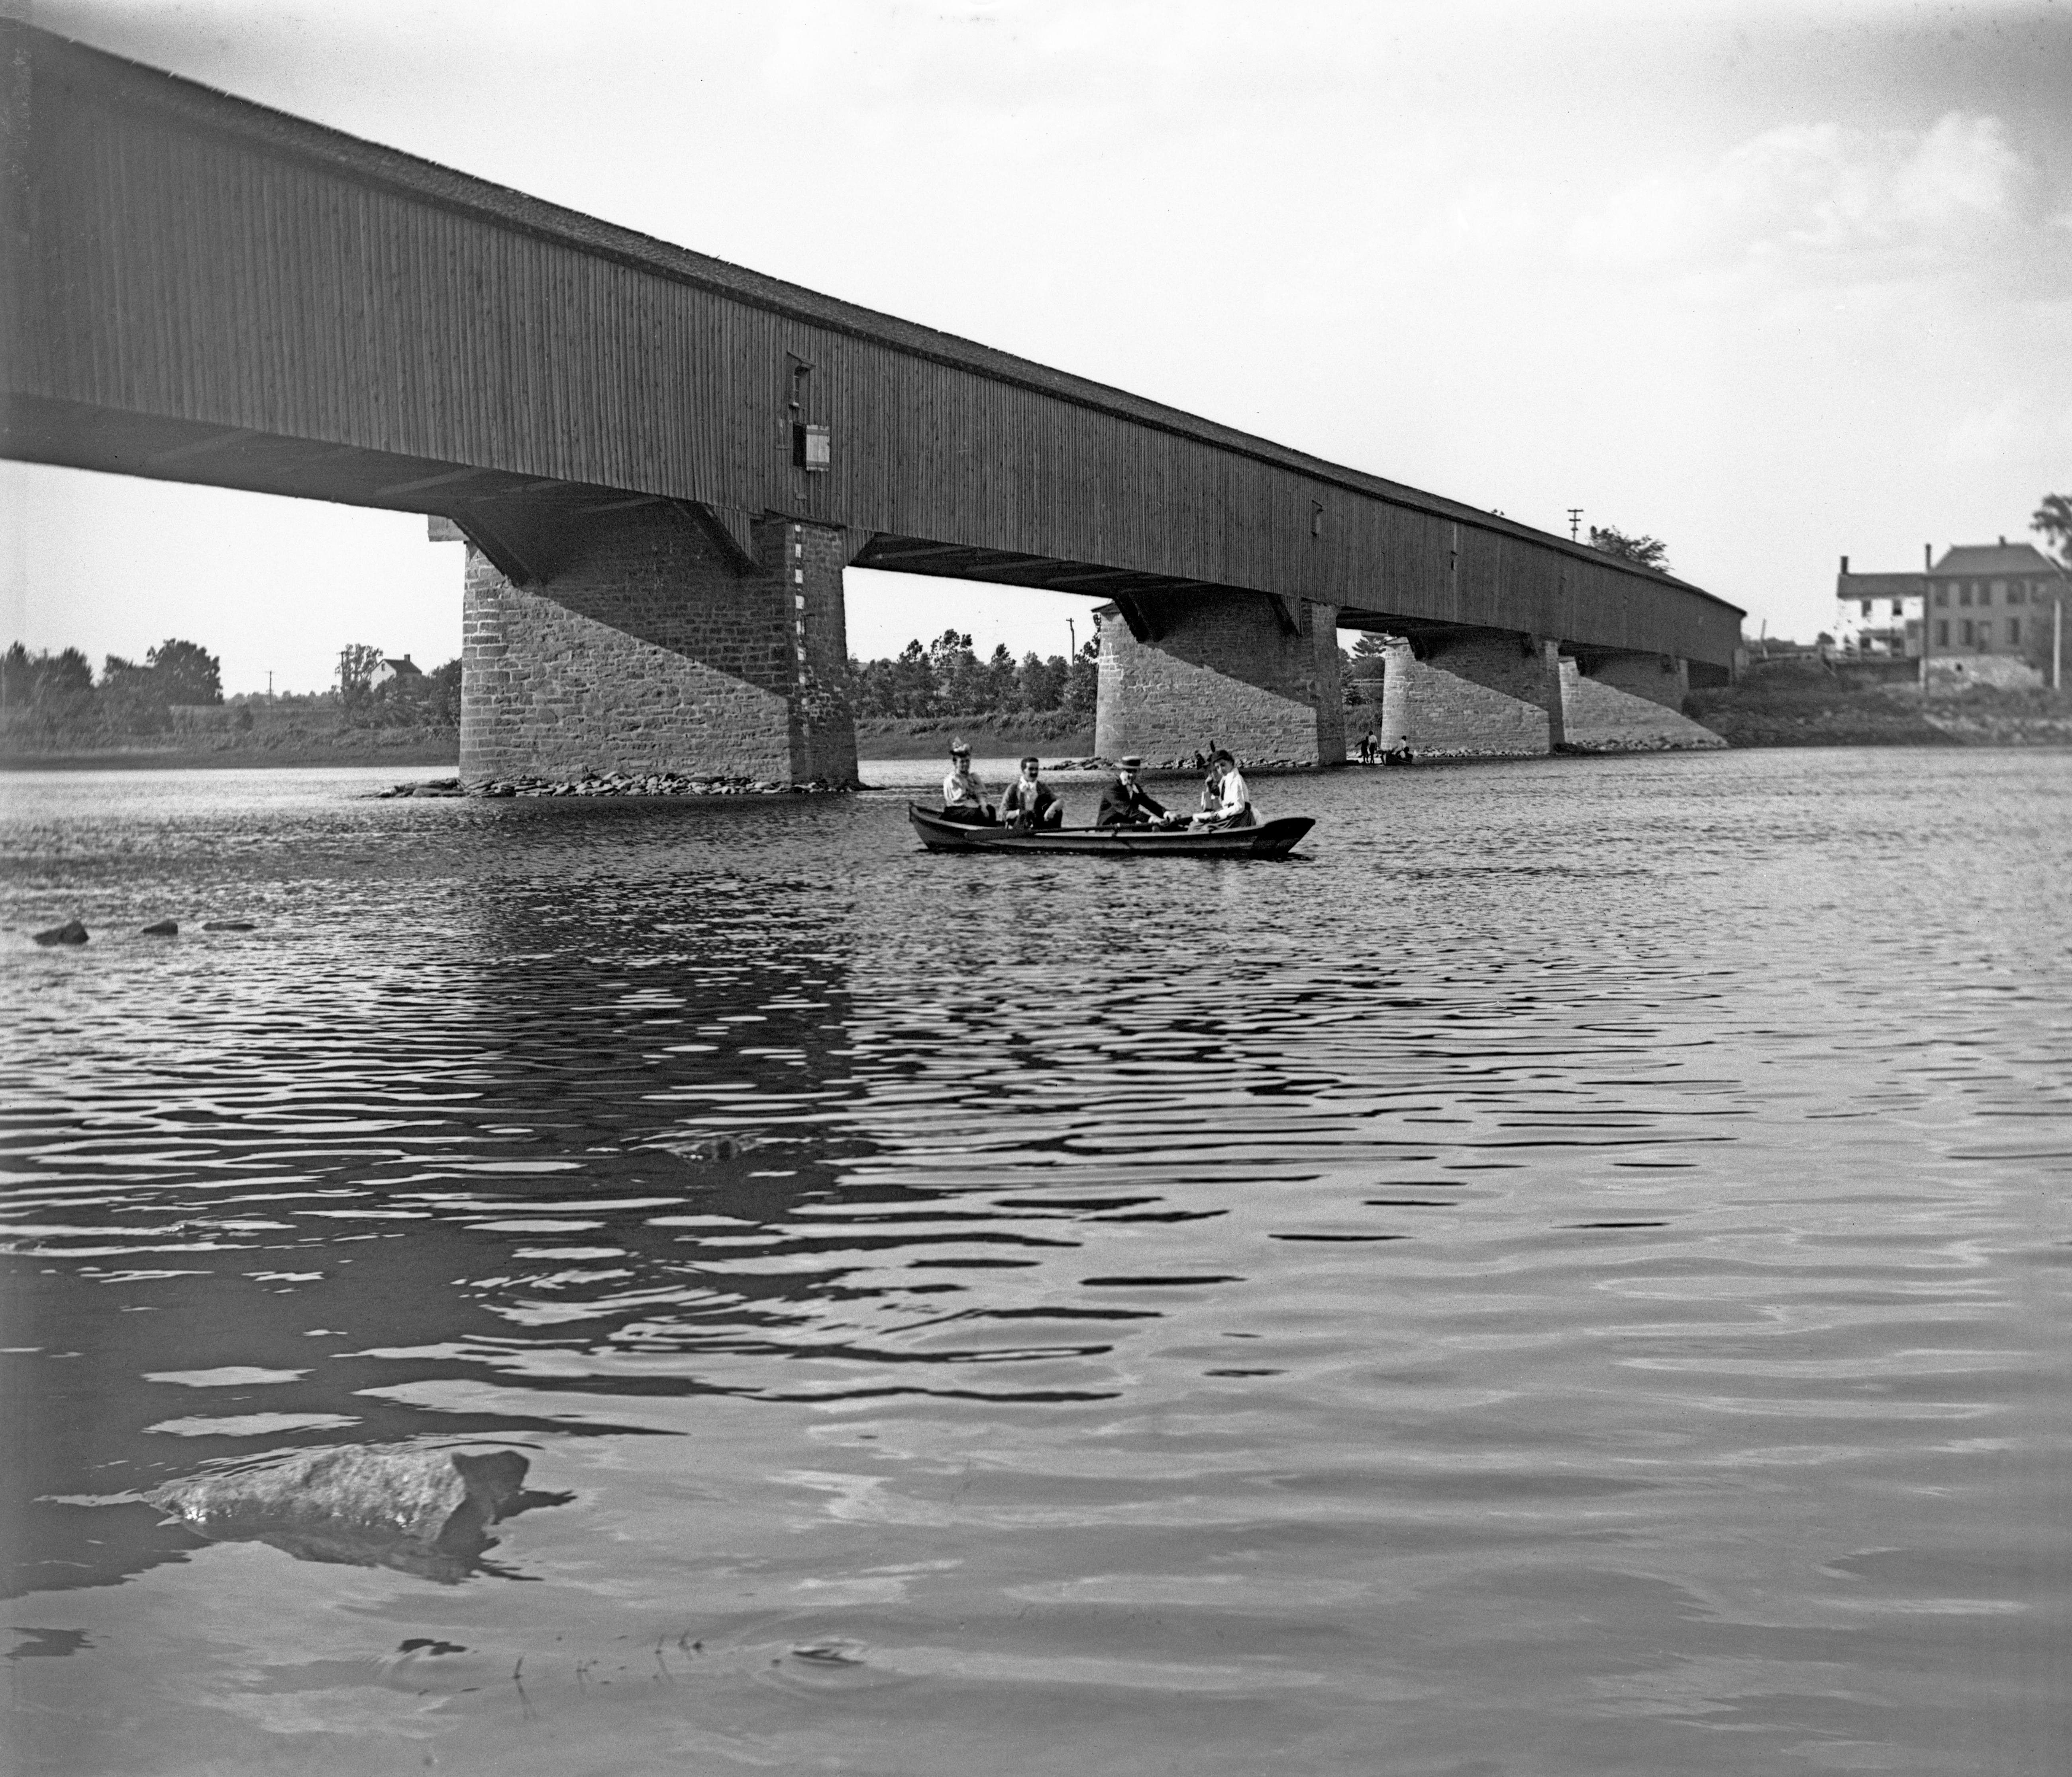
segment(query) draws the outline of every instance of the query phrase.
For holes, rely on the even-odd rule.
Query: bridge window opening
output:
[[[795,467],[809,472],[826,472],[831,468],[831,430],[828,426],[798,422],[793,426],[793,456]]]

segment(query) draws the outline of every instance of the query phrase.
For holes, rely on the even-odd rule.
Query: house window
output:
[[[1974,603],[1974,583],[1967,582],[1961,584],[1959,589],[1959,603],[1961,607],[1969,607]]]
[[[1981,582],[1979,586],[1979,602],[1981,606],[1990,606],[1992,602],[1992,594],[1994,587]],[[1996,582],[1995,586],[2002,585]]]
[[[1938,586],[1934,590],[1934,603],[1938,607],[1947,607],[1950,600],[1947,586]]]
[[[1975,624],[1972,619],[1963,619],[1961,624],[1961,641],[1963,645],[1968,647],[1975,645]]]
[[[1904,615],[1902,601],[1899,599],[1893,599],[1891,605],[1891,615],[1895,617],[1901,617]]]
[[[2024,582],[2014,582],[2008,585],[2006,602],[2010,605],[2021,605],[2025,602],[2025,587]]]
[[[1872,611],[1872,601],[1867,599],[1860,602],[1861,607],[1860,615],[1865,618],[1870,617]]]
[[[1935,624],[1935,640],[1937,646],[1947,648],[1950,641],[1950,623],[1948,619],[1938,619]]]

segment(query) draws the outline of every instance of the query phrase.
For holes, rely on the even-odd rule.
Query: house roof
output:
[[[1837,576],[1837,598],[1840,600],[1896,598],[1921,598],[1925,593],[1926,576],[1919,572],[1905,573],[1846,574]]]
[[[2000,574],[2054,574],[2059,571],[2056,564],[2029,543],[2009,543],[2003,537],[1997,545],[1952,545],[1930,571],[1937,578]]]

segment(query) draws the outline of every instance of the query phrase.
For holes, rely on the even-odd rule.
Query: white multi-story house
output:
[[[1918,658],[1921,652],[1926,577],[1921,574],[1851,574],[1848,556],[1843,556],[1838,576],[1836,615],[1831,631],[1836,647],[1844,653]]]

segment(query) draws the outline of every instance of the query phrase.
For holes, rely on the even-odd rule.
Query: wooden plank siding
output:
[[[1741,612],[1699,589],[1441,498],[1332,464],[1057,371],[729,266],[10,23],[4,47],[29,61],[29,117],[9,122],[24,168],[4,302],[7,453],[70,460],[95,449],[130,471],[307,492],[310,463],[335,466],[327,496],[422,511],[539,482],[697,501],[878,534],[1308,599],[1375,615],[1528,631],[1592,646],[1731,662]],[[791,466],[787,353],[809,363],[804,418],[832,427],[832,468],[811,475]],[[206,454],[215,431],[295,446],[298,481],[268,482],[259,449]],[[146,459],[120,442],[146,425],[190,429],[198,455]]]

